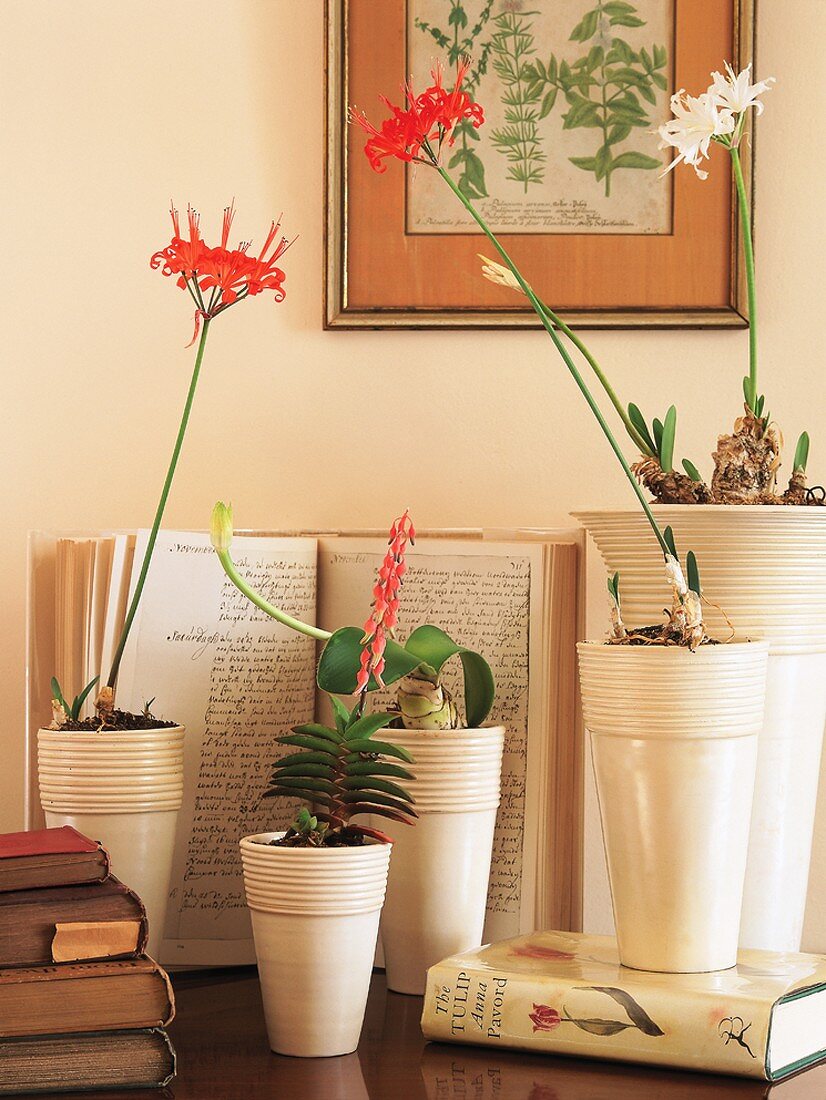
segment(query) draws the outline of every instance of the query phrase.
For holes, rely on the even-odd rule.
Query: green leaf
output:
[[[341,781],[341,785],[349,791],[364,792],[379,792],[394,797],[403,802],[415,802],[410,794],[400,786],[388,780],[373,776],[356,776],[352,777],[346,777]]]
[[[72,717],[78,719],[84,703],[92,690],[98,682],[100,677],[96,676],[86,686],[80,694],[73,702],[72,711]]]
[[[602,180],[605,176],[611,172],[613,167],[610,146],[606,143],[601,146],[595,157],[596,167],[595,171],[597,181]]]
[[[797,444],[794,459],[793,470],[801,470],[805,472],[808,460],[810,441],[808,432],[804,431],[800,436]]]
[[[378,712],[357,718],[346,731],[346,741],[348,746],[352,739],[369,738],[378,731],[386,728],[397,715],[387,712]]]
[[[656,68],[660,68],[664,67],[667,61],[667,49],[663,46],[654,45],[653,52],[654,64]]]
[[[696,467],[689,459],[683,459],[682,462],[683,467],[687,475],[695,482],[702,483],[703,479]]]
[[[610,16],[619,14],[632,13],[636,10],[634,6],[624,0],[611,0],[603,5],[603,11]]]
[[[687,583],[690,590],[694,592],[700,597],[701,591],[699,573],[696,557],[693,551],[689,550],[686,557],[686,563]]]
[[[745,403],[750,409],[754,409],[756,401],[756,395],[753,389],[750,377],[748,375],[743,377],[743,390]]]
[[[645,25],[645,21],[636,16],[628,14],[618,14],[609,19],[612,26],[638,27]]]
[[[273,777],[273,782],[285,777],[301,776],[328,779],[332,779],[335,773],[334,767],[329,764],[323,764],[302,762],[285,766],[279,761],[275,766],[277,770]]]
[[[349,776],[354,775],[375,775],[390,776],[410,780],[415,779],[415,775],[407,769],[397,765],[370,760],[353,762],[346,765],[345,774]]]
[[[277,784],[266,789],[261,797],[266,798],[281,797],[300,798],[312,802],[321,802],[327,805],[327,796],[314,791],[298,787],[282,787]]]
[[[371,791],[358,791],[354,790],[339,794],[340,800],[346,804],[364,802],[394,808],[399,810],[403,810],[407,809],[405,801],[383,794]]]
[[[349,747],[355,752],[374,753],[399,759],[412,764],[414,760],[410,753],[402,747],[387,742],[370,739],[359,739],[349,743]]]
[[[661,1036],[665,1033],[658,1027],[634,998],[624,990],[614,987],[600,987],[594,986],[590,988],[597,992],[603,993],[610,997],[623,1007],[629,1018],[637,1028],[645,1034],[653,1037]]]
[[[411,806],[407,806],[397,809],[374,805],[366,803],[349,803],[348,809],[351,816],[362,813],[367,813],[384,817],[410,826],[418,816]],[[329,815],[318,813],[319,818],[325,818],[329,819]]]
[[[637,152],[629,151],[621,154],[615,159],[614,168],[658,169],[662,167],[662,162],[656,158]]]
[[[289,734],[276,738],[276,743],[295,746],[316,752],[321,753],[327,752],[333,755],[330,741],[325,739],[310,736],[302,734]]]
[[[673,456],[676,428],[676,421],[677,413],[673,404],[667,411],[659,444],[660,465],[665,473],[670,473],[673,469]]]
[[[596,9],[586,13],[581,22],[576,25],[570,36],[570,41],[574,41],[585,42],[593,36],[597,29],[599,18],[599,11]]]
[[[590,1034],[606,1037],[615,1035],[633,1026],[632,1024],[609,1020],[591,1019],[575,1019],[569,1016],[565,1017],[578,1028]]]
[[[448,659],[455,655],[459,656],[463,666],[464,682],[465,716],[469,728],[475,728],[481,725],[490,713],[495,697],[495,687],[494,678],[489,665],[481,655],[456,643],[443,631],[428,623],[416,629],[409,637],[405,646],[406,650],[418,657],[420,662],[430,664],[438,674]]]
[[[596,45],[590,49],[585,62],[585,68],[587,72],[591,73],[604,62],[604,50],[602,46]]]
[[[638,90],[640,94],[645,99],[652,104],[656,104],[656,96],[648,83],[640,83],[638,86]]]
[[[563,129],[569,129],[599,125],[599,117],[597,104],[587,100],[583,100],[570,108],[564,116]]]
[[[558,92],[558,88],[554,87],[546,93],[543,99],[539,115],[539,119],[544,119],[551,111],[555,103]]]
[[[331,742],[332,744],[337,745],[341,743],[342,737],[330,728],[320,723],[306,723],[292,728],[292,732],[296,734],[306,734],[311,736],[318,737]]]
[[[458,148],[448,162],[448,168],[450,169],[454,168],[462,162],[466,155],[466,151],[462,148]]]
[[[351,713],[347,706],[339,699],[334,695],[329,696],[334,714],[338,733],[343,734],[351,718]]]
[[[592,172],[596,171],[596,157],[570,157],[569,161],[577,167],[586,171]]]
[[[324,779],[320,779],[277,775],[270,781],[274,785],[289,790],[297,788],[318,793],[334,794],[337,790],[333,783]]]
[[[628,408],[629,419],[650,448],[652,453],[656,453],[657,448],[653,440],[643,416],[637,404],[629,403]]]
[[[659,458],[661,451],[662,440],[664,427],[662,422],[657,418],[653,418],[652,427],[656,448],[656,452]]]
[[[317,674],[317,684],[320,689],[331,694],[352,695],[356,689],[356,679],[360,661],[364,631],[357,627],[344,627],[335,632],[325,646],[320,659]],[[413,671],[419,662],[397,643],[389,640],[385,653],[386,666],[383,674],[384,684],[390,684]],[[378,685],[372,677],[369,690],[375,690]]]
[[[609,144],[616,144],[622,141],[632,133],[632,127],[627,124],[615,124],[609,129],[607,140]]]
[[[320,764],[330,766],[334,765],[338,758],[334,753],[305,751],[306,752],[293,753],[280,758],[274,763],[273,768],[289,767],[297,764],[301,765]]]
[[[478,192],[481,198],[487,195],[485,180],[485,175],[483,163],[477,154],[471,150],[467,150],[465,161],[465,175],[470,183]]]
[[[61,688],[55,676],[51,677],[51,693],[53,698],[57,701],[64,711],[67,717],[71,717],[71,709],[64,697]]]
[[[651,74],[653,82],[662,90],[667,90],[667,78],[661,73],[655,72]]]
[[[672,526],[668,525],[663,532],[663,538],[667,545],[672,556],[678,558]]]

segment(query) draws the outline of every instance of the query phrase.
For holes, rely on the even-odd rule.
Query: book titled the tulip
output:
[[[429,969],[422,1022],[427,1039],[656,1065],[759,1078],[774,1081],[826,1059],[826,957],[803,954],[741,951],[735,968],[705,974],[665,974],[633,970],[620,966],[615,939],[574,933],[537,932],[453,956]]]

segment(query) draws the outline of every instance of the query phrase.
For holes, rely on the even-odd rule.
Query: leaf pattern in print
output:
[[[615,987],[601,987],[593,986],[585,988],[605,994],[610,997],[623,1007],[632,1023],[645,1034],[651,1036],[662,1036],[664,1033],[632,996],[622,989]]]

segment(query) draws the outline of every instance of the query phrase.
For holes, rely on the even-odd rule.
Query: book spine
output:
[[[667,974],[660,985],[634,990],[633,980],[624,987],[591,986],[547,975],[516,974],[447,961],[429,969],[422,1018],[422,1032],[428,1040],[473,1044],[535,1052],[631,1062],[766,1079],[765,1065],[770,1013],[762,1002],[740,998],[727,1004],[724,997],[701,992],[677,997],[669,990]]]

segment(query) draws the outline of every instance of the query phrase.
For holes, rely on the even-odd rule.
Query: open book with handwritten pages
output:
[[[262,800],[273,760],[283,750],[273,739],[295,724],[325,716],[326,700],[315,692],[316,643],[274,622],[248,602],[225,577],[205,533],[162,531],[118,680],[118,705],[139,712],[149,701],[153,713],[186,725],[185,784],[161,962],[186,965],[232,965],[255,961],[238,857],[238,839],[245,834],[287,826],[294,810],[287,800]],[[485,939],[499,939],[547,925],[576,927],[580,907],[582,753],[577,701],[575,644],[581,629],[581,542],[576,531],[462,531],[421,536],[409,555],[397,637],[402,641],[415,626],[431,621],[488,659],[497,681],[497,700],[490,720],[506,727],[502,799],[495,836]],[[53,672],[70,695],[108,666],[148,532],[84,535],[35,534],[30,539],[28,702],[29,769],[28,826],[41,823],[35,764],[36,728],[50,721],[50,678]],[[374,577],[387,545],[375,532],[317,534],[239,534],[233,540],[233,557],[243,576],[269,600],[291,614],[330,629],[363,622],[369,611]],[[461,702],[460,665],[445,676]]]

